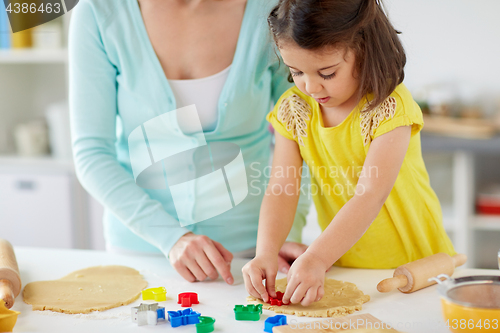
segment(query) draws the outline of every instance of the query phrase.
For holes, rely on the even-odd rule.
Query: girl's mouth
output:
[[[327,103],[330,99],[330,97],[326,97],[324,98],[315,98],[316,101],[321,104]]]

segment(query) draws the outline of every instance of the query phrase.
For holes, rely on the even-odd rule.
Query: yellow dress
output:
[[[312,98],[302,93],[297,87],[293,87],[284,93],[267,119],[281,135],[298,143],[302,157],[309,167],[311,175],[311,192],[318,214],[318,222],[322,230],[326,228],[338,212],[349,199],[353,197],[360,174],[372,140],[400,126],[412,126],[410,143],[402,166],[394,186],[377,217],[359,241],[336,262],[337,266],[368,268],[394,268],[406,263],[441,252],[451,255],[455,254],[453,246],[442,225],[442,213],[438,199],[431,187],[421,152],[420,131],[424,125],[421,111],[404,85],[400,84],[390,96],[376,108],[369,112],[363,111],[364,103],[360,102],[341,124],[333,127],[324,128],[319,104]],[[366,172],[377,173],[376,168]]]

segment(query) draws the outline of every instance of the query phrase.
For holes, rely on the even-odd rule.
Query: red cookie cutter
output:
[[[181,304],[182,307],[191,307],[192,304],[199,304],[198,298],[198,294],[193,292],[183,292],[185,293],[180,293],[178,296],[178,304]]]
[[[288,303],[283,303],[282,299],[284,294],[281,292],[276,292],[276,297],[271,297],[270,295],[269,299],[268,304],[276,306],[280,306],[290,304]]]

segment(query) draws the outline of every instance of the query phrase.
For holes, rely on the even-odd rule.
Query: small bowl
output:
[[[19,312],[8,309],[5,305],[4,301],[0,298],[0,332],[12,332],[17,320],[17,316],[21,313]]]
[[[441,296],[441,304],[445,323],[451,332],[500,332],[500,276],[471,276],[454,279],[444,274],[432,279],[438,283],[438,291]]]

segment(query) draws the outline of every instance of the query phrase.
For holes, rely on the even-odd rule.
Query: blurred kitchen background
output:
[[[422,146],[432,185],[441,200],[445,226],[458,251],[469,255],[469,267],[496,268],[500,237],[500,24],[497,16],[500,11],[500,0],[385,0],[386,8],[395,27],[401,31],[408,58],[405,83],[425,113],[425,126],[422,135]],[[72,162],[68,114],[68,68],[67,33],[71,14],[67,14],[22,34],[10,35],[4,19],[0,19],[0,78],[0,236],[19,246],[96,249],[104,249],[102,226],[102,207],[83,190],[76,178]],[[304,241],[309,244],[319,232],[313,206],[304,233]]]

